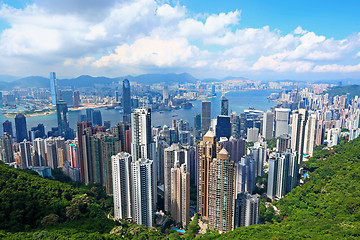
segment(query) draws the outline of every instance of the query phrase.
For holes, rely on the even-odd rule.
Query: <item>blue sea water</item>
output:
[[[251,91],[230,92],[225,95],[229,100],[229,108],[230,112],[242,113],[244,109],[251,107],[255,109],[265,111],[274,106],[274,102],[268,101],[267,97],[274,91],[272,90],[255,90]],[[188,121],[191,127],[192,126],[194,117],[197,113],[201,113],[201,101],[192,101],[193,108],[189,109],[180,109],[172,111],[165,111],[164,113],[156,112],[152,112],[152,126],[160,126],[165,125],[171,126],[172,119],[183,119]],[[28,130],[40,123],[44,124],[46,131],[48,131],[57,126],[57,118],[56,114],[42,116],[30,117],[27,118],[27,126]],[[119,111],[114,109],[108,110],[101,108],[102,117],[103,121],[111,121],[111,126],[114,126],[118,122],[122,121],[123,117]],[[211,117],[214,118],[220,114],[221,106],[221,93],[218,93],[216,97],[209,99],[212,103],[211,110]],[[81,110],[79,111],[75,111],[69,112],[69,119],[70,127],[76,130],[76,122],[78,121],[81,114],[85,114],[85,110]],[[14,119],[9,119],[0,113],[0,124],[7,120],[13,121],[13,128],[15,128]],[[3,130],[1,125],[0,130],[1,135]]]

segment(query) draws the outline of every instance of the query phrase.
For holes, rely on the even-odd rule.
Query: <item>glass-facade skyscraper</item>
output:
[[[50,84],[51,92],[52,106],[55,107],[57,103],[57,90],[56,73],[54,72],[50,72]]]
[[[123,82],[123,96],[122,100],[123,110],[123,118],[124,122],[130,122],[131,108],[131,103],[130,88],[130,84],[128,79],[124,79]]]
[[[10,135],[13,136],[12,122],[11,122],[8,120],[6,120],[3,124],[3,130],[4,134],[5,132]]]
[[[211,102],[209,101],[203,101],[202,104],[202,125],[201,123],[202,129],[202,134],[205,135],[208,131],[210,127],[211,119]]]
[[[102,123],[102,116],[100,110],[94,110],[93,113],[93,125],[96,126],[96,125],[100,126],[104,125]]]
[[[59,100],[56,105],[57,115],[58,125],[59,135],[65,138],[66,139],[71,139],[73,138],[73,134],[72,131],[69,126],[68,113],[68,108],[66,102],[63,100]]]
[[[228,116],[219,115],[221,116],[217,116],[216,134],[217,139],[220,140],[221,137],[226,137],[229,141],[231,134],[231,126],[230,117]]]
[[[228,116],[229,114],[229,100],[224,96],[222,96],[221,101],[221,115]]]
[[[27,131],[26,117],[22,114],[20,113],[15,116],[15,120],[16,136],[16,140],[18,143],[23,141],[23,140],[28,138]]]

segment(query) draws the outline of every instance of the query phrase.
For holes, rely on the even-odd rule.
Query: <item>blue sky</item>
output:
[[[304,80],[354,78],[359,78],[360,68],[360,1],[329,1],[317,0],[287,1],[245,0],[229,1],[181,0],[177,1],[131,0],[109,0],[105,1],[91,0],[35,0],[31,1],[11,0],[0,0],[0,75],[12,75],[19,76],[38,75],[47,76],[49,71],[57,71],[59,76],[76,76],[84,74],[112,76],[133,75],[148,73],[188,72],[198,78],[240,76],[261,80],[270,79],[299,79]]]
[[[217,1],[195,0],[183,0],[179,2],[184,4],[194,13],[202,12],[213,13],[227,12],[236,9],[242,9],[241,27],[253,27],[258,28],[268,24],[273,29],[278,29],[284,32],[290,32],[298,26],[321,35],[338,39],[344,38],[353,33],[359,32],[360,24],[359,10],[360,8],[360,1],[354,0],[333,1],[315,0],[288,1],[284,0],[230,0]]]

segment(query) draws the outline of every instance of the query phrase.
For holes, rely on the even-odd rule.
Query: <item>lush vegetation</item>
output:
[[[221,234],[211,231],[195,237],[199,239],[300,239],[308,238],[315,239],[360,239],[360,138],[347,143],[342,140],[340,145],[328,150],[325,146],[317,147],[314,156],[303,165],[311,177],[304,185],[296,188],[283,199],[273,204],[280,210],[280,214],[276,214],[273,207],[266,208],[262,205],[261,221],[266,224],[252,226],[245,228],[238,228],[231,232]],[[0,238],[5,239],[105,239],[180,239],[178,235],[170,230],[168,237],[155,228],[147,229],[137,225],[124,222],[119,223],[109,220],[106,215],[112,210],[107,204],[108,199],[102,195],[103,191],[98,186],[84,187],[78,187],[52,180],[45,180],[33,175],[0,164],[0,229]],[[188,225],[187,232],[180,238],[193,239],[199,229],[196,218]]]
[[[328,91],[324,92],[324,94],[328,93],[330,97],[332,97],[338,95],[345,95],[348,93],[350,94],[350,98],[352,99],[356,96],[360,96],[360,85],[348,85],[344,86],[337,86],[329,89]]]
[[[95,185],[85,186],[79,183],[74,183],[70,184],[48,179],[42,179],[35,171],[14,169],[0,162],[0,239],[77,239],[81,238],[86,239],[117,239],[121,238],[130,239],[160,239],[166,237],[157,229],[153,228],[148,230],[141,226],[124,222],[117,222],[110,220],[113,209],[112,197],[107,196],[102,186]],[[68,179],[60,172],[56,170],[52,172],[56,178],[67,183]]]
[[[277,138],[273,138],[266,140],[267,144],[267,147],[272,150],[272,149],[276,148],[278,137]]]

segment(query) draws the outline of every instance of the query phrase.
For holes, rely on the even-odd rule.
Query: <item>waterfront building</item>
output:
[[[221,115],[228,116],[229,114],[229,100],[223,95],[221,98]]]
[[[23,114],[19,113],[15,116],[15,121],[16,137],[16,141],[19,143],[26,139],[28,139],[27,127],[26,118]]]

